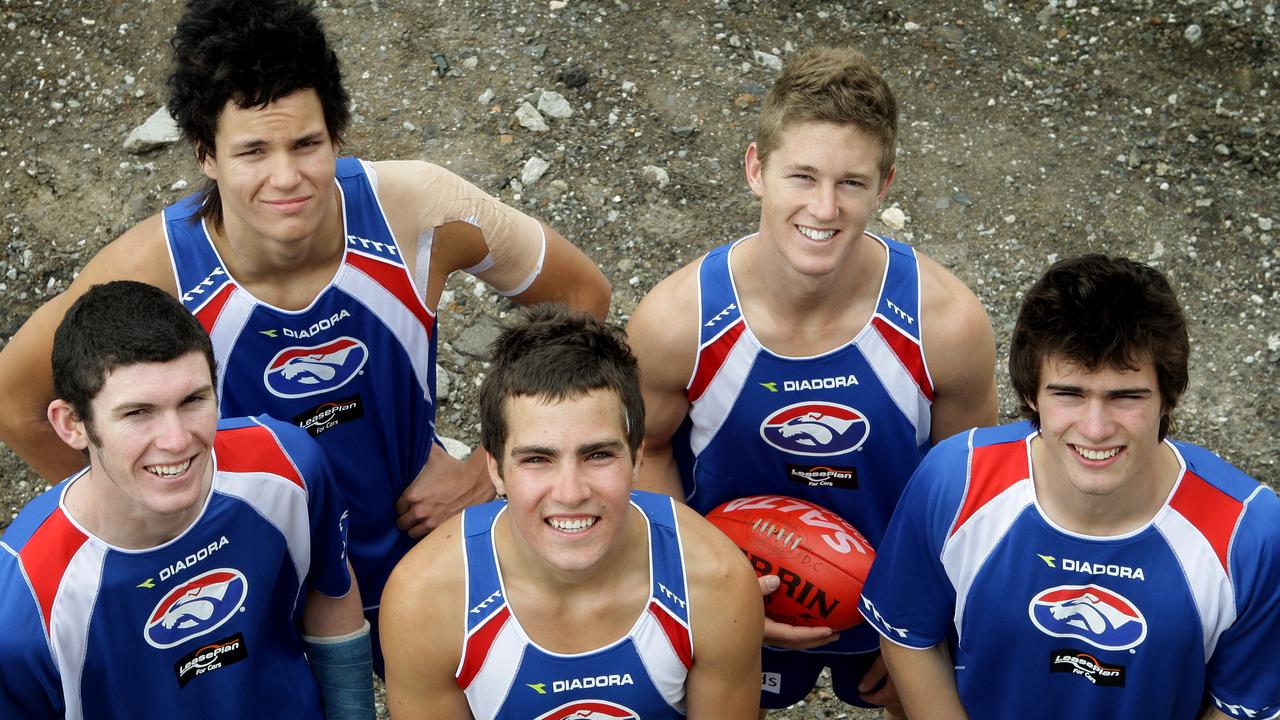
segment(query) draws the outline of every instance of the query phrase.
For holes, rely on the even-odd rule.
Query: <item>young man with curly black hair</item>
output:
[[[169,80],[169,105],[208,180],[203,190],[145,220],[99,251],[66,291],[39,309],[0,354],[0,438],[51,482],[81,467],[82,457],[58,441],[42,412],[52,396],[47,360],[53,329],[71,303],[92,285],[119,278],[150,283],[179,298],[210,332],[219,366],[216,386],[224,415],[269,414],[305,427],[326,450],[351,510],[351,556],[373,620],[386,575],[414,541],[462,507],[493,497],[481,452],[464,463],[448,457],[435,437],[437,307],[448,276],[464,269],[521,304],[555,299],[602,317],[608,308],[610,285],[591,261],[558,233],[436,165],[423,162],[373,162],[337,156],[351,113],[336,59],[312,4],[298,0],[191,0],[174,36],[174,67]]]

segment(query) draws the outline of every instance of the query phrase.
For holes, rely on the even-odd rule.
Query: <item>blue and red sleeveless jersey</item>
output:
[[[600,649],[572,655],[547,651],[531,640],[508,604],[491,531],[506,503],[495,502],[466,509],[463,518],[467,592],[466,638],[457,678],[476,720],[559,720],[570,717],[637,720],[684,718],[685,682],[693,655],[683,554],[671,497],[636,491],[631,500],[648,522],[651,584],[648,606],[624,637]]]
[[[165,230],[182,303],[201,321],[213,340],[218,369],[217,388],[223,416],[265,414],[303,426],[324,448],[351,513],[350,552],[366,606],[376,606],[389,572],[413,543],[396,525],[395,502],[425,464],[434,438],[435,318],[418,292],[359,159],[338,159],[336,180],[343,204],[346,245],[343,261],[327,287],[304,310],[288,311],[264,303],[248,292],[229,274],[198,216],[198,198],[191,196],[164,210]]]
[[[884,246],[888,258],[874,313],[867,324],[850,340],[819,356],[786,357],[768,350],[748,327],[728,264],[734,244],[715,249],[704,258],[699,269],[700,344],[694,374],[688,386],[690,412],[672,442],[689,504],[704,514],[727,500],[758,494],[776,494],[802,498],[828,508],[856,526],[875,547],[882,536],[906,481],[930,445],[932,385],[920,341],[920,274],[914,250],[904,244],[869,234],[863,239]],[[878,637],[868,628],[860,626],[842,633],[840,640],[817,650],[821,652],[864,652],[878,648]]]
[[[1026,422],[960,434],[940,444],[923,462],[902,498],[863,593],[862,613],[889,640],[913,648],[928,648],[945,641],[952,652],[959,696],[972,718],[1198,718],[1203,703],[1210,702],[1231,718],[1274,718],[1280,715],[1280,675],[1266,659],[1280,656],[1280,498],[1209,451],[1186,443],[1167,441],[1183,469],[1165,504],[1146,525],[1120,537],[1091,537],[1056,526],[1037,505],[1029,450],[1036,431]]]
[[[212,486],[198,519],[181,535],[158,547],[142,550],[119,549],[86,531],[63,507],[64,493],[81,475],[58,484],[25,507],[0,540],[0,653],[0,718],[122,720],[143,717],[218,719],[323,718],[317,685],[304,656],[299,624],[309,589],[339,598],[351,589],[345,553],[345,514],[322,452],[300,429],[266,418],[223,420],[216,435]]]

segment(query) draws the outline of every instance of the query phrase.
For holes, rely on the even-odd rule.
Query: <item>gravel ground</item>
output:
[[[653,283],[703,251],[754,229],[759,213],[742,177],[741,162],[764,93],[783,58],[816,43],[854,43],[878,63],[900,96],[899,174],[889,200],[903,221],[880,229],[912,243],[963,278],[988,307],[1003,355],[1021,291],[1054,259],[1089,250],[1123,254],[1160,266],[1178,286],[1192,326],[1192,387],[1178,413],[1179,436],[1207,445],[1265,482],[1280,485],[1277,381],[1280,353],[1276,274],[1280,228],[1280,57],[1275,0],[1141,0],[1091,4],[1082,0],[838,2],[548,0],[328,0],[320,9],[341,57],[356,116],[345,151],[372,159],[423,158],[442,164],[558,228],[596,259],[615,285],[613,316],[622,321]],[[5,307],[0,334],[6,340],[37,305],[61,290],[97,247],[187,192],[201,179],[189,148],[172,142],[141,150],[125,139],[162,105],[168,37],[182,6],[175,0],[0,0],[0,191],[0,293]],[[475,443],[474,398],[484,347],[510,307],[468,278],[457,278],[443,302],[441,365],[450,387],[440,412],[442,429],[469,444]],[[0,526],[42,486],[6,449],[0,456]],[[821,688],[805,703],[776,718],[869,718],[837,703]],[[1002,416],[1012,417],[1014,403],[1002,379]]]

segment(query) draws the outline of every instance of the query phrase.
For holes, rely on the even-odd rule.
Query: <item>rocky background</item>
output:
[[[1278,422],[1280,207],[1280,62],[1276,0],[1131,0],[1121,3],[1061,0],[930,2],[519,0],[327,0],[319,9],[341,56],[356,118],[344,151],[371,159],[422,158],[442,164],[557,228],[597,260],[614,284],[613,316],[621,322],[653,283],[702,252],[754,229],[759,211],[744,182],[740,163],[766,89],[787,56],[818,43],[856,45],[882,67],[901,102],[899,174],[877,229],[913,243],[968,282],[990,311],[1002,357],[1021,291],[1054,259],[1091,250],[1128,255],[1163,268],[1179,290],[1192,326],[1192,387],[1178,413],[1179,436],[1207,445],[1263,481],[1280,485]],[[6,342],[35,307],[62,290],[97,247],[189,191],[202,179],[190,151],[149,118],[162,107],[169,35],[182,7],[178,0],[0,0],[0,299],[0,338]],[[481,284],[459,276],[442,303],[442,430],[468,444],[476,442],[474,399],[485,347],[511,307]],[[6,450],[0,456],[0,527],[44,485]],[[793,718],[864,718],[820,689],[804,704],[775,716]],[[1002,378],[1002,417],[1011,418],[1015,405]]]

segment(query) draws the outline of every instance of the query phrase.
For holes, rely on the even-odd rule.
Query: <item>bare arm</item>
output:
[[[882,637],[880,643],[884,660],[892,676],[907,715],[913,720],[966,720],[968,716],[961,704],[955,684],[954,667],[945,645],[940,644],[926,650],[919,650],[900,645]]]
[[[1217,709],[1211,706],[1205,710],[1205,712],[1200,716],[1200,720],[1232,720],[1230,717],[1217,710]]]
[[[348,561],[348,571],[351,577],[351,590],[343,597],[331,597],[314,590],[309,591],[302,619],[302,630],[305,635],[316,637],[335,637],[349,634],[361,629],[365,622],[361,597],[353,569]]]
[[[721,533],[690,509],[678,505],[677,513],[686,551],[692,630],[695,641],[693,663],[687,681],[687,717],[691,720],[726,719],[755,720],[759,711],[760,677],[760,644],[762,635],[763,605],[759,599],[754,575],[741,552]]]
[[[542,226],[545,238],[545,252],[542,270],[530,286],[523,292],[511,298],[519,304],[528,305],[544,302],[560,302],[572,308],[587,312],[599,319],[604,319],[608,313],[611,296],[611,285],[594,262],[559,233],[544,223]]]
[[[985,310],[971,291],[953,275],[931,260],[921,256],[921,269],[925,276],[925,323],[922,328],[924,349],[934,383],[935,395],[931,410],[931,439],[934,443],[973,427],[991,426],[996,423],[998,405],[995,380],[995,349],[994,334]]]
[[[468,720],[472,717],[468,703],[453,674],[461,658],[465,589],[462,562],[460,517],[445,523],[420,543],[399,563],[388,582],[381,599],[380,635],[385,663],[388,711],[393,720]]]
[[[638,361],[646,417],[644,453],[636,488],[669,495],[682,502],[685,498],[682,483],[672,451],[671,440],[690,408],[686,389],[694,368],[698,342],[698,316],[696,312],[696,263],[685,267],[653,288],[634,310],[627,327],[628,342]]]
[[[76,299],[94,285],[118,279],[132,279],[154,285],[176,296],[176,290],[163,240],[160,217],[156,215],[143,222],[104,248],[85,267],[68,289],[38,309],[0,352],[0,439],[47,481],[58,482],[85,465],[84,455],[62,443],[47,421],[46,411],[53,398],[53,382],[50,361],[54,333],[66,311]]]

